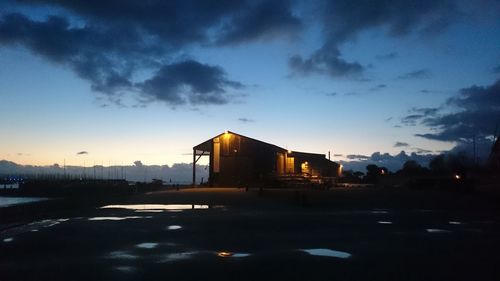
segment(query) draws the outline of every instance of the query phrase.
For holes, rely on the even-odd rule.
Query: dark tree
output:
[[[402,169],[397,172],[398,174],[411,175],[421,175],[427,173],[428,173],[428,169],[423,167],[417,162],[414,160],[407,160],[403,165]]]

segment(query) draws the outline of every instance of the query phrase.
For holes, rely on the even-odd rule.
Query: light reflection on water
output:
[[[114,209],[112,208],[122,209],[133,210],[137,212],[150,212],[173,211],[178,211],[194,209],[208,209],[211,207],[208,205],[184,204],[131,204],[129,205],[107,205],[100,208],[103,209]]]
[[[188,252],[172,253],[164,255],[158,262],[159,263],[166,263],[171,262],[184,260],[192,258],[192,257],[198,253],[199,252],[193,251],[192,252]]]
[[[450,221],[447,223],[454,225],[458,225],[463,224],[461,222],[457,221]]]
[[[8,243],[13,241],[14,239],[11,237],[3,239],[3,242]]]
[[[176,225],[170,225],[166,228],[169,230],[177,230],[182,228],[182,226]]]
[[[0,208],[3,207],[8,207],[16,205],[30,203],[42,201],[49,200],[49,198],[35,197],[4,197],[0,196]]]
[[[63,219],[47,219],[39,221],[36,221],[25,225],[17,226],[19,227],[10,228],[2,232],[2,235],[17,235],[22,233],[31,232],[38,232],[40,229],[52,227],[59,224],[63,222],[69,221],[71,219],[65,218]]]
[[[130,252],[122,251],[113,251],[115,252],[111,252],[108,256],[109,258],[126,259],[135,259],[139,258],[139,256],[128,253]]]
[[[160,243],[144,242],[146,243],[141,243],[136,245],[137,247],[147,249],[152,249],[158,246],[159,244]]]
[[[427,229],[425,230],[429,233],[449,233],[452,231],[441,229]]]
[[[386,214],[389,212],[385,210],[374,210],[370,212],[373,214]]]
[[[105,220],[118,221],[130,219],[135,219],[148,218],[152,218],[152,216],[126,216],[122,217],[96,217],[88,218],[89,221],[103,221]]]
[[[379,224],[394,224],[390,221],[378,221]]]
[[[345,259],[350,258],[352,255],[350,253],[339,251],[329,249],[319,248],[317,249],[305,249],[301,250],[311,255],[320,256],[333,257]]]
[[[116,266],[118,267],[113,267],[117,270],[123,272],[132,272],[136,271],[136,268],[131,266]]]
[[[219,251],[221,252],[217,252],[217,256],[225,258],[231,257],[234,258],[241,258],[250,256],[250,254],[248,253],[236,253],[224,251]]]

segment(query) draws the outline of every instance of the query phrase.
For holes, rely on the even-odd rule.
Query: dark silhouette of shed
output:
[[[341,166],[334,162],[326,159],[325,155],[320,154],[290,151],[281,147],[235,133],[227,131],[193,147],[193,186],[195,183],[195,166],[198,160],[203,156],[209,156],[209,185],[232,186],[246,186],[259,183],[271,182],[281,177],[298,176],[319,181],[326,178],[330,179],[339,175]]]

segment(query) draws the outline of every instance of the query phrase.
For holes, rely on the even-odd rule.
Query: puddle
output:
[[[376,223],[383,224],[394,224],[390,221],[379,221]]]
[[[10,237],[8,238],[3,239],[3,242],[8,243],[13,241],[14,239]]]
[[[49,219],[38,221],[33,222],[25,225],[23,225],[5,230],[5,231],[1,232],[2,235],[16,235],[29,232],[38,232],[40,229],[52,227],[59,224],[63,222],[69,221],[69,219],[65,218],[63,219]]]
[[[236,258],[241,258],[250,256],[252,254],[246,253],[235,253],[231,252],[221,251],[222,252],[217,252],[217,256],[225,258],[229,257]]]
[[[328,249],[324,249],[321,248],[317,249],[305,249],[301,250],[311,255],[320,256],[333,257],[345,259],[350,258],[352,255],[346,252],[339,251]]]
[[[155,243],[148,242],[144,243],[141,243],[135,246],[137,247],[145,249],[152,249],[158,246],[159,244],[160,243]]]
[[[153,212],[174,211],[178,211],[194,209],[208,209],[211,207],[208,205],[184,204],[131,204],[129,205],[107,205],[99,208],[104,209],[122,209],[133,210],[137,212]]]
[[[123,217],[96,217],[88,218],[89,221],[103,221],[105,220],[118,221],[130,219],[135,219],[148,218],[152,218],[152,216],[127,216]]]
[[[182,252],[180,253],[173,253],[164,255],[158,262],[159,263],[165,263],[177,261],[186,260],[191,258],[196,254],[199,252]]]
[[[462,223],[458,221],[449,221],[448,223],[452,225],[461,225]]]
[[[115,269],[122,272],[135,272],[136,270],[136,268],[131,266],[118,266],[113,268]]]
[[[159,213],[164,212],[164,210],[160,210],[152,209],[151,210],[147,209],[145,210],[135,210],[135,212],[142,213]]]
[[[374,214],[386,214],[389,212],[385,210],[372,210],[371,213]]]
[[[169,230],[177,230],[182,228],[182,226],[178,225],[171,225],[166,228]]]
[[[9,207],[22,204],[26,204],[31,203],[43,201],[50,200],[49,198],[35,197],[0,197],[0,208],[3,207]],[[0,186],[4,186],[2,185],[0,185]]]
[[[449,233],[452,231],[441,229],[427,229],[425,230],[429,233]]]
[[[113,251],[115,252],[111,252],[108,256],[109,258],[122,259],[136,259],[139,257],[136,255],[130,254],[129,252],[123,251]]]

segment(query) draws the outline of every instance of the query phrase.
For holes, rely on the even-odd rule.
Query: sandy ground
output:
[[[30,222],[11,224],[0,232],[0,280],[250,280],[496,280],[500,280],[500,224],[499,197],[495,193],[478,191],[473,193],[434,191],[418,191],[366,188],[362,189],[310,190],[254,190],[213,188],[163,191],[139,195],[116,202],[102,202],[102,206],[119,204],[124,206],[109,206],[105,208],[79,208],[78,212],[72,211],[47,212]]]

